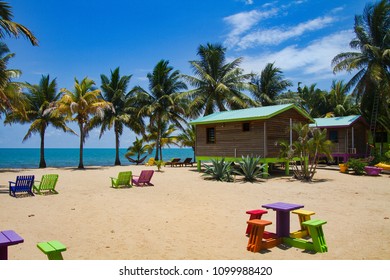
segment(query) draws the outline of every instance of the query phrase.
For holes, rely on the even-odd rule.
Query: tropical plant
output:
[[[37,39],[29,29],[21,24],[12,21],[13,19],[13,15],[11,6],[7,3],[1,0],[0,5],[0,39],[5,37],[4,36],[6,35],[11,36],[17,38],[21,35],[25,37],[30,41],[32,45],[36,46],[38,43]]]
[[[132,90],[136,95],[141,107],[139,114],[139,117],[149,117],[151,126],[153,127],[153,131],[156,135],[155,144],[156,142],[156,160],[162,159],[161,150],[162,138],[163,138],[162,134],[164,131],[163,126],[168,123],[172,123],[181,128],[181,123],[185,121],[183,117],[184,111],[180,104],[182,103],[178,101],[180,91],[187,89],[186,83],[182,82],[180,72],[177,70],[173,71],[173,67],[169,66],[169,62],[165,60],[160,60],[151,73],[147,73],[147,77],[149,81],[149,92],[148,92],[140,87],[136,87]]]
[[[124,156],[127,158],[129,158],[133,156],[136,156],[136,160],[137,164],[138,165],[141,159],[141,157],[145,154],[150,154],[152,151],[152,146],[148,144],[144,144],[144,140],[141,138],[142,139],[138,139],[136,136],[136,140],[134,141],[132,146],[128,147],[127,151]]]
[[[265,164],[261,164],[261,158],[259,157],[253,157],[245,156],[247,157],[242,156],[242,159],[239,163],[240,168],[234,171],[236,174],[244,176],[244,181],[253,182],[255,182],[260,176],[264,175],[263,169],[265,166]]]
[[[257,105],[258,104],[242,92],[249,87],[247,81],[253,76],[250,74],[243,74],[243,69],[239,68],[242,58],[238,58],[230,62],[226,62],[226,49],[219,44],[207,44],[206,46],[200,45],[197,53],[200,57],[199,61],[190,61],[191,66],[195,76],[183,75],[185,79],[189,82],[193,89],[185,93],[185,96],[190,99],[189,110],[191,117],[196,117],[202,114],[208,115],[216,111],[225,111],[229,109],[239,109]]]
[[[327,92],[320,89],[316,87],[316,83],[309,86],[304,85],[302,88],[300,81],[298,84],[298,106],[306,111],[311,117],[315,118],[322,117],[326,115],[326,113],[330,111],[328,106],[327,97]]]
[[[164,166],[164,161],[162,160],[158,160],[154,162],[156,163],[155,164],[159,172],[161,171],[162,166]]]
[[[215,180],[220,181],[225,181],[229,182],[232,181],[232,176],[231,163],[229,162],[225,162],[225,158],[219,159],[211,159],[211,161],[212,165],[202,164],[205,169],[204,173],[202,176],[208,177]]]
[[[150,146],[154,149],[156,149],[156,156],[160,155],[160,158],[162,161],[163,157],[162,149],[164,146],[177,145],[177,140],[176,136],[172,135],[176,130],[176,129],[175,125],[171,124],[169,126],[167,122],[163,122],[160,126],[160,127],[150,124],[148,125],[146,131],[148,132],[144,137],[146,141],[150,142]],[[157,130],[160,129],[160,131]]]
[[[3,80],[0,84],[0,114],[4,113],[15,112],[22,115],[26,118],[25,110],[27,105],[27,100],[22,93],[22,83],[14,82],[12,80],[13,78],[17,78],[21,75],[21,71],[16,69],[7,69],[8,61],[16,55],[13,53],[9,53],[10,51],[6,44],[0,42],[0,75]]]
[[[105,110],[109,109],[113,109],[112,104],[102,99],[100,94],[100,90],[94,87],[95,83],[96,82],[86,77],[80,82],[75,78],[74,88],[73,92],[65,88],[60,91],[64,93],[61,98],[57,103],[57,110],[53,111],[57,114],[66,114],[67,118],[78,123],[80,134],[80,155],[78,169],[84,169],[83,158],[83,149],[85,141],[92,126],[91,120],[91,116],[98,116],[103,119]]]
[[[255,100],[259,102],[263,106],[273,105],[277,103],[277,100],[281,93],[294,84],[290,80],[284,79],[283,74],[280,68],[274,66],[274,63],[268,63],[261,72],[260,76],[257,75],[253,77],[251,81],[249,90],[253,95]]]
[[[51,125],[58,129],[61,129],[65,132],[70,132],[75,134],[75,132],[66,125],[65,118],[60,115],[55,115],[50,113],[55,106],[55,104],[60,98],[60,93],[57,92],[57,86],[56,79],[50,80],[49,75],[42,77],[39,84],[33,85],[27,82],[25,85],[28,91],[26,95],[29,105],[26,111],[27,118],[22,114],[17,111],[14,111],[7,115],[5,123],[31,123],[31,124],[27,133],[24,137],[23,142],[30,138],[33,134],[38,133],[40,136],[40,157],[39,168],[46,168],[45,155],[45,133],[47,128]]]
[[[352,97],[348,92],[348,88],[346,84],[342,81],[337,81],[333,80],[332,83],[331,89],[328,96],[328,100],[329,106],[327,106],[333,110],[329,112],[325,115],[328,117],[349,116],[347,115],[359,114],[358,107],[354,103]]]
[[[128,127],[135,132],[139,134],[142,130],[143,124],[143,119],[137,117],[138,113],[138,107],[134,106],[133,97],[126,91],[131,78],[131,75],[120,76],[120,72],[119,67],[112,71],[109,79],[106,75],[101,74],[101,82],[102,96],[105,101],[111,103],[114,109],[115,110],[107,109],[102,120],[96,116],[93,121],[95,126],[101,125],[100,138],[104,133],[105,131],[113,128],[115,137],[115,161],[114,165],[121,165],[119,156],[120,138],[123,132],[124,126]]]
[[[390,38],[389,34],[390,26],[390,2],[387,0],[382,0],[378,2],[366,4],[363,14],[355,16],[354,30],[356,37],[349,43],[350,47],[356,51],[340,53],[333,58],[332,63],[334,72],[346,71],[350,73],[354,71],[355,73],[348,83],[348,87],[354,87],[352,93],[360,105],[360,109],[363,116],[373,124],[373,138],[375,138],[375,133],[376,121],[378,121],[385,127],[389,127],[390,119],[389,107],[388,102],[390,98],[390,76],[389,72],[390,62]]]
[[[191,125],[188,125],[183,131],[182,129],[182,133],[178,134],[176,137],[176,138],[178,142],[181,147],[191,147],[194,153],[194,161],[195,159],[195,155],[196,135],[196,130],[195,126]]]
[[[287,145],[283,143],[283,155],[288,157],[293,162],[294,174],[296,178],[300,180],[311,181],[315,175],[320,155],[324,155],[329,159],[331,159],[331,150],[332,142],[326,138],[327,134],[326,128],[322,130],[320,129],[312,128],[307,124],[297,123],[293,125],[293,129],[298,135],[297,140],[293,142],[289,152],[286,149]],[[293,160],[295,157],[299,158],[298,162]]]
[[[365,170],[364,168],[367,164],[366,162],[361,160],[362,159],[350,158],[347,163],[348,167],[352,169],[353,170],[355,175],[363,175]]]

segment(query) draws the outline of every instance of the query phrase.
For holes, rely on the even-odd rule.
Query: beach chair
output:
[[[150,182],[154,172],[153,170],[142,170],[140,175],[138,176],[133,176],[132,183],[136,185],[137,186],[146,186],[144,185],[151,186],[155,186]]]
[[[58,194],[59,193],[55,190],[56,184],[58,180],[59,175],[57,174],[45,174],[47,175],[43,175],[41,181],[35,181],[33,186],[33,190],[34,192],[39,194],[43,194],[43,192]],[[35,182],[39,182],[39,184],[35,184]]]
[[[193,166],[194,162],[192,162],[192,158],[187,158],[183,161],[183,165],[185,166],[189,166],[189,165]]]
[[[174,158],[170,161],[165,163],[165,165],[170,165],[171,167],[175,165],[176,163],[180,162],[180,158]]]
[[[122,186],[128,187],[132,187],[131,183],[130,183],[132,176],[132,172],[130,171],[125,171],[123,172],[119,172],[117,178],[113,177],[109,177],[111,178],[112,187],[115,188],[119,188]]]
[[[152,166],[156,164],[155,162],[155,158],[149,158],[148,162],[144,165],[148,166]]]
[[[16,182],[10,181],[9,182],[9,195],[15,197],[16,197],[16,193],[26,193],[31,195],[34,196],[33,191],[32,193],[32,188],[34,181],[35,176],[33,175],[24,175],[22,176],[17,176],[16,178]]]

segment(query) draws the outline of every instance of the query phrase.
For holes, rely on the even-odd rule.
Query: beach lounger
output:
[[[132,187],[131,182],[130,184],[132,177],[132,173],[133,172],[129,171],[118,172],[118,176],[117,178],[113,177],[109,177],[111,178],[112,187],[115,188],[119,188],[122,186],[128,187]]]
[[[59,193],[55,190],[56,184],[58,180],[59,175],[57,174],[45,174],[47,175],[43,175],[41,181],[35,181],[33,186],[33,191],[36,193],[41,194],[44,192],[45,192],[57,194]],[[39,182],[39,184],[35,184],[37,182]]]
[[[170,165],[171,167],[175,165],[176,163],[180,162],[180,158],[174,158],[170,161],[165,163],[165,165]]]
[[[132,183],[136,185],[137,186],[146,186],[144,185],[151,186],[155,186],[150,182],[154,172],[153,170],[142,170],[140,175],[138,176],[133,176]]]
[[[16,182],[10,181],[9,182],[9,195],[12,196],[16,197],[16,193],[26,193],[31,195],[34,196],[33,191],[32,193],[32,188],[34,181],[34,175],[26,175],[22,176],[17,176],[16,178]]]
[[[193,166],[194,162],[192,162],[192,158],[187,158],[183,161],[183,165],[185,166],[189,166],[189,165]]]

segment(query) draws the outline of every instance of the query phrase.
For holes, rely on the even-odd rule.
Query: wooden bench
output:
[[[0,232],[0,260],[7,260],[8,258],[8,246],[19,244],[25,242],[23,241],[25,240],[12,230],[6,230]]]
[[[246,222],[251,225],[251,231],[249,237],[247,248],[248,251],[255,252],[259,252],[260,250],[267,249],[271,248],[280,244],[281,242],[281,238],[279,238],[275,235],[269,236],[270,234],[268,233],[267,239],[264,235],[265,226],[272,224],[272,222],[270,221],[256,219],[253,219]]]
[[[290,233],[290,237],[295,238],[301,238],[305,237],[309,235],[307,228],[303,223],[311,219],[311,216],[315,214],[315,212],[301,209],[296,210],[292,211],[292,213],[297,214],[299,219],[299,222],[301,229],[297,231]]]
[[[269,213],[267,212],[269,211],[258,209],[254,209],[256,210],[249,210],[245,213],[250,215],[249,220],[257,219],[261,219],[263,214]],[[246,231],[246,235],[249,235],[251,230],[251,225],[249,224],[248,223]]]
[[[55,241],[42,242],[38,243],[37,246],[44,254],[46,254],[49,260],[63,260],[62,253],[60,252],[66,251],[66,246],[60,242],[53,240]]]

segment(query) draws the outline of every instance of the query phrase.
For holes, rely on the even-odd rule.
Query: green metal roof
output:
[[[312,121],[313,119],[293,104],[282,104],[284,105],[279,105],[259,107],[244,109],[228,111],[218,112],[199,118],[190,122],[191,125],[204,124],[239,121],[254,120],[268,119],[272,117],[290,109],[294,109],[302,115]]]
[[[341,117],[325,118],[314,118],[315,123],[311,124],[310,123],[310,127],[346,127],[351,125],[361,117],[360,115],[352,115],[348,116]]]

